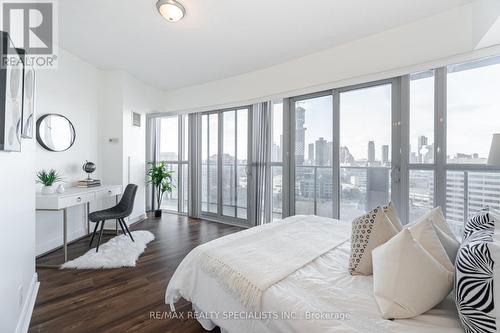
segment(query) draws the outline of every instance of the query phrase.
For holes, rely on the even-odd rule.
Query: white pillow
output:
[[[407,227],[411,234],[414,239],[435,259],[447,269],[450,271],[454,271],[454,266],[449,257],[447,252],[443,246],[440,239],[437,234],[437,230],[440,229],[434,227],[433,222],[429,219],[425,219],[420,222]],[[448,237],[445,233],[444,236]]]
[[[408,229],[403,229],[400,233],[384,244],[376,248],[372,253],[373,259],[374,295],[384,318],[388,319],[399,318],[413,318],[431,309],[443,300],[452,290],[453,273],[440,263],[421,245],[414,239]]]
[[[413,223],[407,226],[407,227],[411,229],[417,226],[422,223],[427,223],[430,221],[435,228],[436,233],[451,262],[454,263],[460,244],[449,227],[444,217],[441,207],[436,207],[428,212],[423,216]]]
[[[351,246],[351,252],[348,271],[353,275],[372,275],[372,250],[387,241],[398,233],[380,206],[367,213],[357,218],[352,223]]]
[[[414,223],[415,224],[425,219],[431,219],[434,225],[446,234],[452,239],[456,239],[456,237],[451,230],[448,225],[444,217],[444,215],[441,207],[439,206],[435,208],[434,208],[427,213]]]
[[[460,246],[460,242],[454,237],[450,237],[444,232],[440,229],[434,226],[435,228],[436,233],[447,254],[449,258],[452,263],[455,263],[456,257]]]

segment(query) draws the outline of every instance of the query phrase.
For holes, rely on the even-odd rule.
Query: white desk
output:
[[[90,234],[90,223],[88,219],[89,209],[89,203],[94,201],[112,197],[116,197],[116,203],[118,203],[118,196],[121,195],[123,190],[121,185],[103,185],[98,187],[86,188],[71,187],[66,189],[65,193],[61,194],[56,193],[45,195],[38,192],[36,196],[36,211],[63,211],[63,238],[64,262],[68,261],[67,240],[67,208],[80,205],[85,205],[86,209],[85,210],[87,225],[87,234]]]

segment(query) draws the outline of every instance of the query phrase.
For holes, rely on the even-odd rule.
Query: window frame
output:
[[[500,168],[483,164],[469,164],[447,163],[447,129],[448,121],[447,88],[448,66],[467,68],[467,63],[475,62],[488,66],[500,56],[495,55],[480,59],[470,59],[461,63],[426,69],[434,71],[434,163],[410,163],[410,87],[411,73],[386,79],[341,87],[282,99],[283,103],[283,142],[281,162],[271,161],[272,131],[270,131],[268,142],[269,146],[267,168],[268,177],[272,177],[272,167],[282,167],[282,217],[295,215],[295,177],[296,173],[295,156],[295,105],[297,101],[326,96],[332,96],[332,139],[333,143],[331,168],[333,173],[333,218],[340,217],[340,165],[339,161],[340,135],[340,101],[339,96],[343,92],[391,83],[392,87],[391,144],[391,199],[395,204],[404,225],[409,222],[409,193],[410,171],[415,170],[428,170],[434,173],[434,191],[433,196],[434,206],[441,206],[446,217],[447,197],[447,172],[454,171],[464,173],[464,220],[468,219],[468,175],[472,172],[500,173]],[[219,114],[218,125],[218,168],[220,169],[223,120],[222,111],[248,109],[248,156],[247,165],[251,165],[252,123],[252,106],[247,105],[199,113],[203,115],[215,113]],[[188,164],[188,156],[182,157],[184,150],[184,127],[179,119],[179,161],[166,161],[171,164]],[[201,212],[202,217],[220,222],[241,225],[242,219],[232,219],[226,216],[211,213]],[[252,221],[253,208],[253,196],[248,192],[247,225]],[[221,170],[218,170],[218,206],[222,204]],[[264,210],[267,221],[272,221],[272,206],[266,203]],[[176,117],[181,118],[181,114],[158,114],[147,116],[151,118]],[[252,178],[248,175],[248,188],[251,192]],[[201,171],[201,149],[200,148],[199,165]],[[272,190],[270,186],[268,194],[272,197]],[[179,198],[183,198],[184,194],[179,193]],[[194,133],[189,133],[189,138],[193,137]],[[278,101],[274,99],[273,106]],[[190,201],[193,195],[188,195]]]
[[[238,151],[237,144],[237,112],[246,109],[248,118],[247,127],[247,170],[251,164],[252,122],[252,105],[245,106],[238,106],[230,108],[221,109],[202,112],[201,115],[218,114],[217,153],[217,213],[206,211],[203,210],[202,201],[200,198],[200,216],[205,219],[223,223],[241,226],[249,226],[252,220],[251,216],[253,204],[252,203],[253,198],[251,194],[251,183],[252,179],[251,174],[247,171],[247,218],[245,219],[237,217],[237,201],[235,203],[235,209],[236,213],[234,217],[223,214],[222,190],[223,156],[223,150],[224,121],[223,112],[235,111],[235,150],[236,156]],[[210,136],[209,122],[207,124],[207,136]],[[201,156],[202,152],[200,148],[200,165],[203,165]],[[200,182],[203,182],[203,177],[200,173]],[[240,165],[236,160],[236,170]],[[235,181],[238,179],[235,176]],[[237,195],[234,199],[237,200]],[[201,166],[200,171],[202,170]]]

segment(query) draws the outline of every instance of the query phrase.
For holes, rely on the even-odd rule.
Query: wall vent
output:
[[[133,112],[132,115],[132,125],[137,127],[141,127],[141,114]]]

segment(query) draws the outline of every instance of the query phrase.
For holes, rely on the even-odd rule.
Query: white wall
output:
[[[64,179],[65,186],[70,186],[75,181],[87,177],[81,168],[86,160],[96,163],[97,169],[93,176],[99,180],[102,176],[102,168],[98,129],[100,121],[99,87],[100,71],[72,54],[61,49],[59,56],[59,68],[51,70],[37,70],[37,85],[36,98],[37,116],[49,113],[57,113],[65,116],[73,123],[76,133],[75,145],[65,152],[49,152],[36,143],[36,171],[53,168],[59,171]],[[36,227],[36,253],[40,254],[61,245],[63,241],[61,212],[37,212]],[[80,237],[85,233],[87,227],[83,205],[68,209],[68,234],[70,240]]]
[[[35,271],[35,189],[34,177],[35,145],[34,140],[23,140],[21,153],[14,152],[10,153],[0,152],[0,181],[2,189],[0,193],[0,222],[2,234],[0,244],[0,260],[2,267],[0,277],[0,332],[16,332],[16,326],[20,323],[17,329],[21,330],[25,318],[29,320],[30,295],[36,294],[37,282]]]
[[[123,159],[124,171],[123,178],[124,184],[130,183],[134,183],[139,186],[136,199],[136,203],[131,218],[136,217],[145,213],[146,197],[146,179],[145,175],[146,169],[146,113],[157,112],[163,110],[164,99],[163,92],[144,83],[125,73],[123,80],[124,95],[123,116]],[[132,112],[141,114],[141,127],[136,127],[132,126]]]
[[[414,70],[419,70],[449,62],[451,57],[474,56],[470,52],[476,49],[483,35],[489,31],[488,27],[494,24],[494,16],[498,17],[500,9],[497,1],[477,1],[461,7],[400,27],[278,65],[238,76],[180,89],[167,91],[165,95],[165,104],[168,112],[193,112],[246,104],[273,97],[287,97],[404,74]],[[479,57],[493,53],[500,54],[499,49],[478,51],[475,56]],[[500,43],[500,35],[489,37],[487,46]]]
[[[37,109],[40,115],[46,113],[59,113],[67,117],[73,122],[76,132],[75,145],[67,151],[57,153],[47,151],[37,144],[36,151],[36,170],[53,168],[60,171],[67,186],[87,175],[80,169],[85,160],[96,162],[97,169],[93,177],[101,180],[105,184],[119,184],[124,186],[131,182],[139,185],[134,210],[129,219],[129,223],[134,222],[145,216],[145,113],[162,110],[164,100],[163,91],[146,85],[123,71],[102,71],[61,49],[58,69],[39,72],[37,84]],[[61,218],[61,212],[37,212],[36,226],[37,254],[43,253],[61,245],[63,240]],[[83,205],[68,209],[68,239],[72,240],[85,235],[87,225]],[[91,203],[91,211],[114,205],[114,199],[104,202]],[[142,114],[142,127],[132,127],[132,111]],[[109,221],[105,228],[114,228],[114,221]]]

